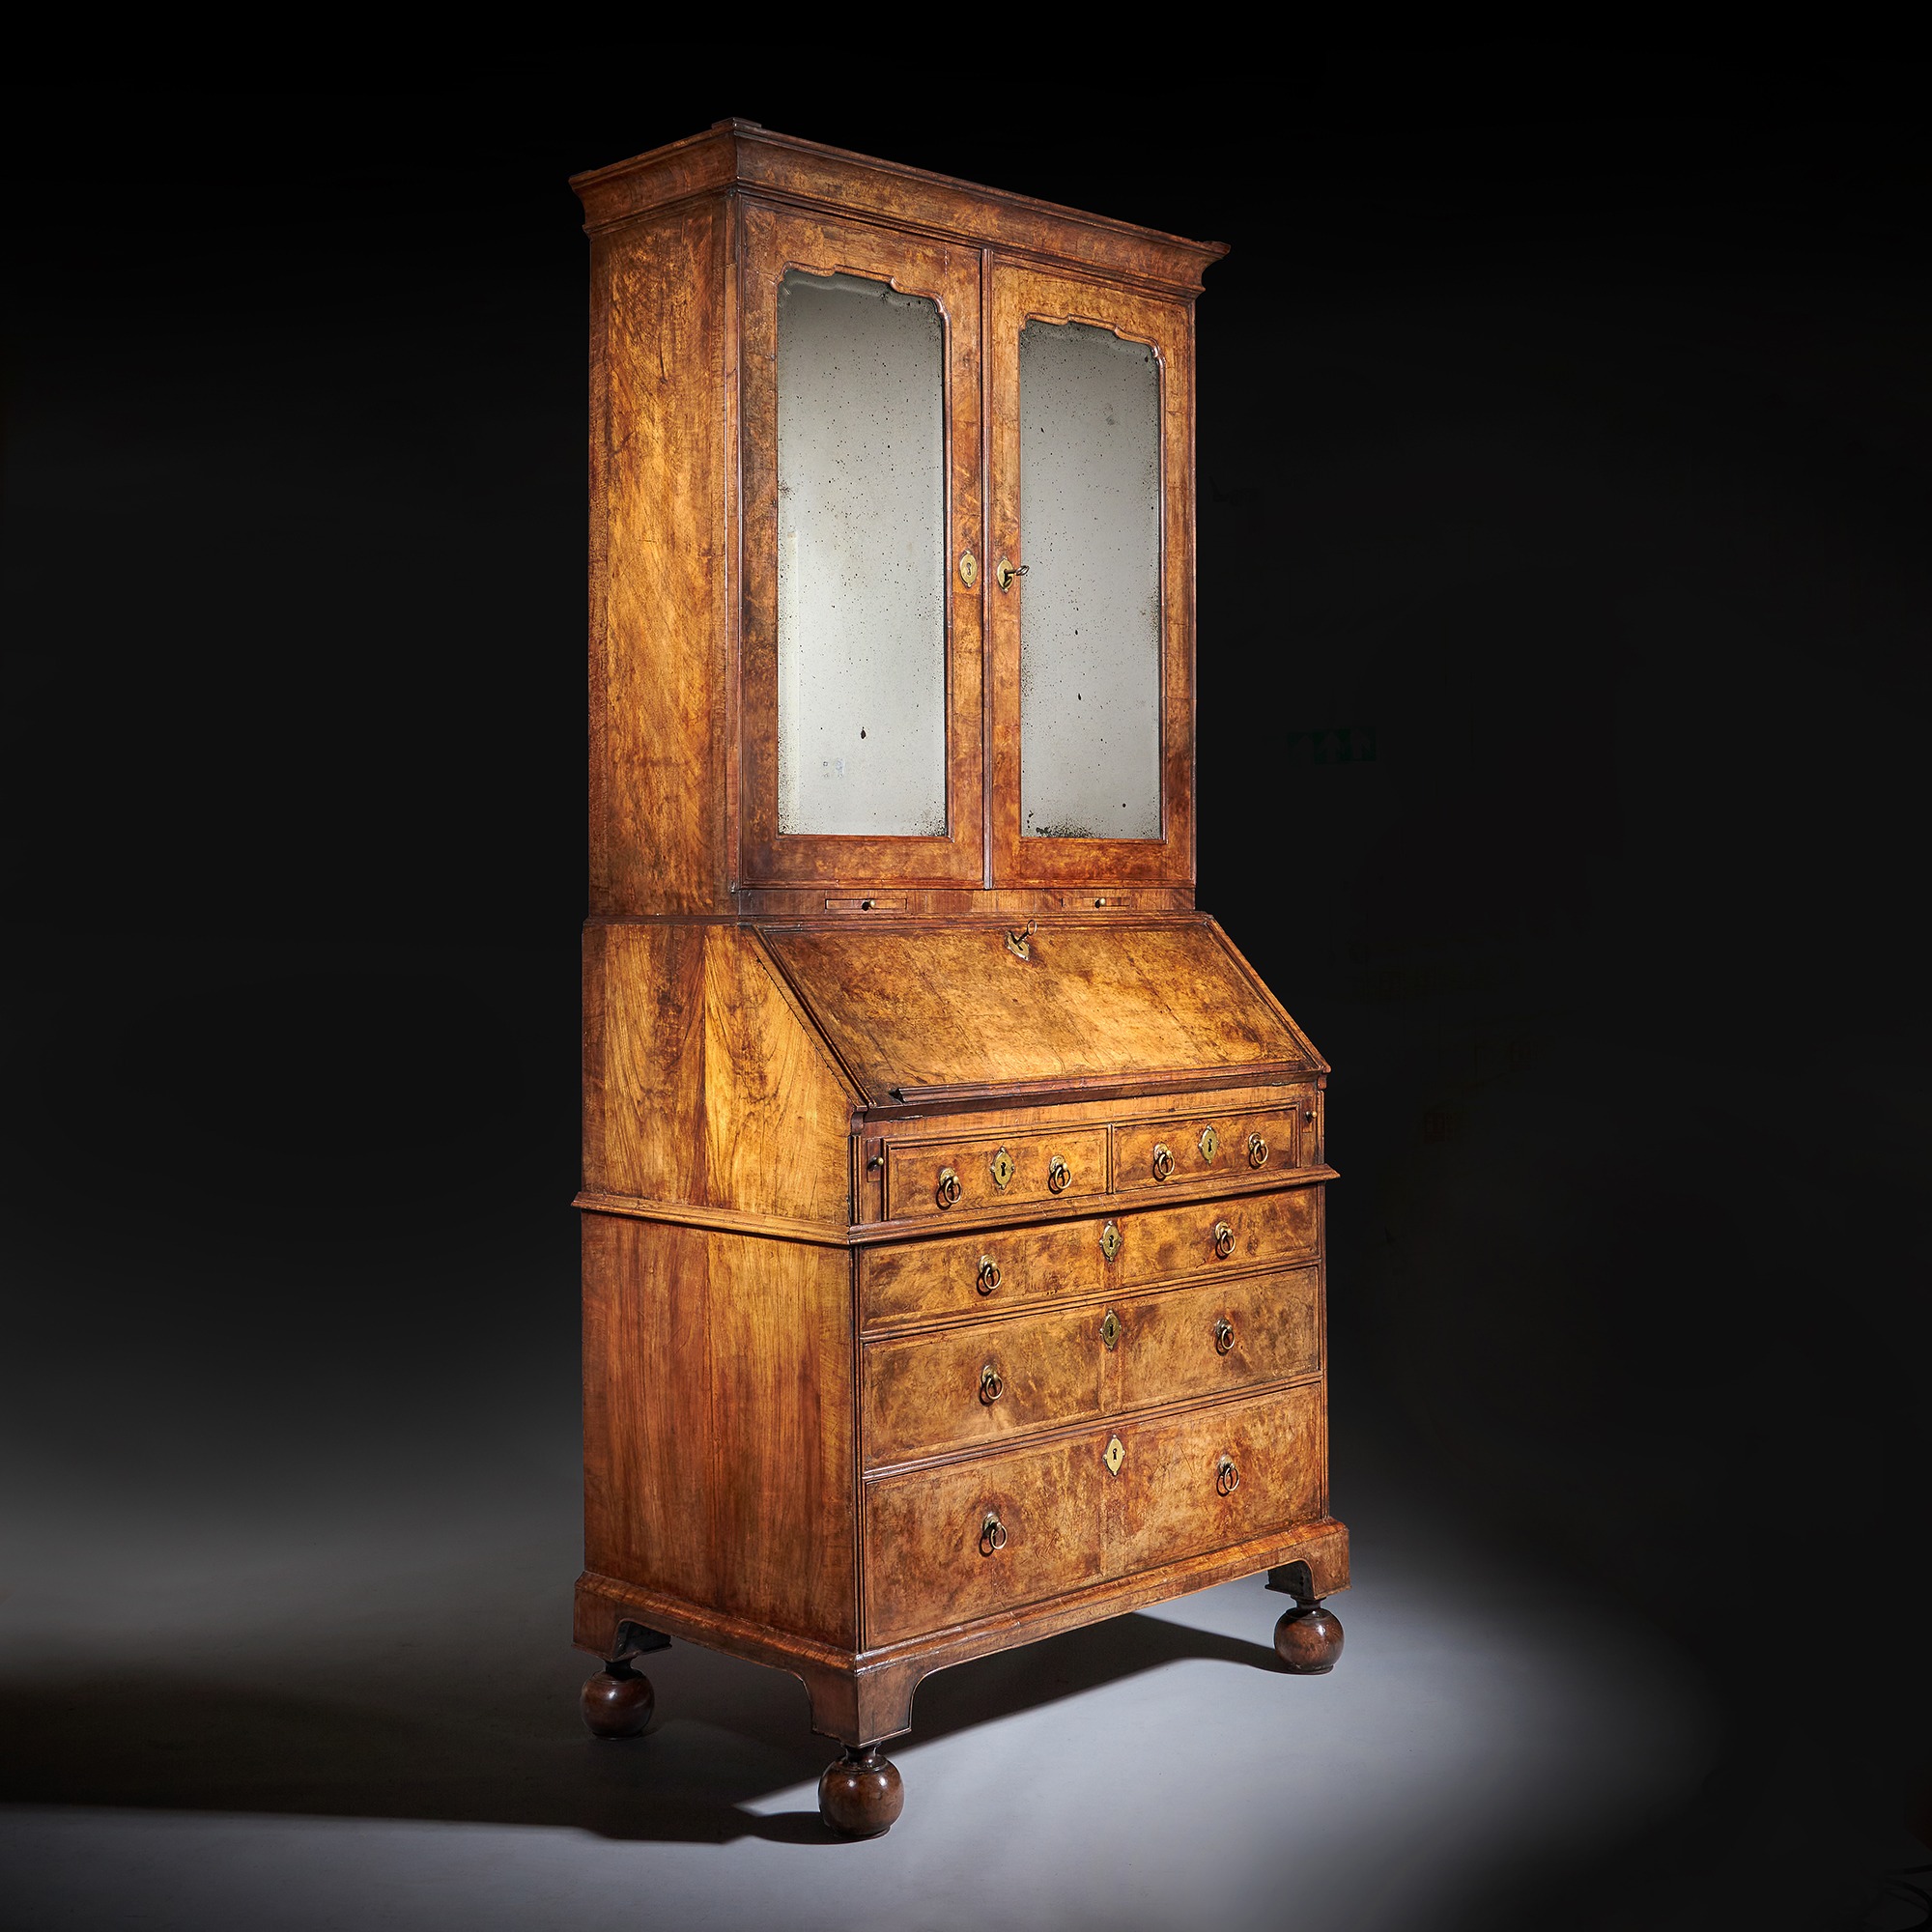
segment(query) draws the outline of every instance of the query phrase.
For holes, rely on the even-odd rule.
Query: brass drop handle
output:
[[[1062,1157],[1055,1155],[1050,1159],[1047,1176],[1047,1182],[1050,1192],[1056,1195],[1064,1191],[1070,1184],[1070,1171],[1066,1163]]]
[[[1236,1244],[1236,1233],[1226,1221],[1216,1222],[1213,1232],[1213,1247],[1215,1255],[1221,1259],[1227,1259],[1233,1254]]]
[[[989,1294],[1000,1287],[1002,1280],[1002,1271],[996,1261],[989,1255],[982,1255],[980,1260],[977,1281],[978,1290],[982,1294]]]
[[[1175,1163],[1171,1150],[1165,1144],[1156,1144],[1152,1151],[1151,1170],[1155,1180],[1165,1180],[1173,1174]]]
[[[979,1388],[980,1399],[983,1405],[990,1406],[999,1400],[1005,1389],[1005,1383],[995,1364],[989,1361],[982,1366]]]
[[[995,574],[998,584],[1003,592],[1009,590],[1012,582],[1028,573],[1029,566],[1025,564],[1014,566],[1004,556],[997,565]]]
[[[1214,1344],[1217,1354],[1225,1355],[1232,1351],[1236,1342],[1236,1332],[1232,1323],[1224,1318],[1217,1320],[1214,1330]]]
[[[943,1167],[939,1174],[935,1196],[938,1206],[943,1208],[949,1208],[956,1203],[960,1197],[961,1185],[958,1176],[951,1167]]]
[[[1251,1132],[1247,1141],[1247,1154],[1249,1165],[1253,1168],[1259,1169],[1266,1164],[1269,1156],[1268,1144],[1260,1132]]]
[[[1008,1530],[999,1518],[995,1510],[988,1510],[981,1525],[979,1541],[979,1548],[982,1556],[988,1556],[1006,1548],[1009,1538]]]
[[[1232,1457],[1224,1454],[1219,1460],[1216,1466],[1216,1492],[1224,1497],[1233,1493],[1241,1485],[1239,1471]]]

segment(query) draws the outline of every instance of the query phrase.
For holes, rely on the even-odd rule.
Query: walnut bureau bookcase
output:
[[[795,1672],[808,1688],[813,1727],[845,1747],[820,1784],[827,1825],[853,1835],[887,1830],[903,1797],[881,1744],[909,1730],[915,1688],[928,1671],[1247,1574],[1293,1599],[1275,1631],[1289,1671],[1328,1669],[1342,1634],[1322,1597],[1347,1586],[1347,1530],[1327,1514],[1321,1059],[1194,896],[1194,299],[1220,248],[818,146],[735,122],[576,180],[591,242],[590,916],[585,929],[582,1238],[586,1545],[574,1636],[605,1662],[583,1692],[593,1732],[636,1736],[652,1715],[639,1656],[680,1637]]]

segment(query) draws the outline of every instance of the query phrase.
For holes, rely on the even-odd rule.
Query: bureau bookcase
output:
[[[899,1815],[902,1783],[879,1746],[909,1730],[916,1686],[931,1670],[1247,1574],[1292,1598],[1274,1639],[1289,1671],[1328,1669],[1342,1634],[1322,1598],[1347,1586],[1347,1531],[1327,1514],[1322,1060],[1194,896],[1194,310],[1208,245],[729,123],[576,181],[591,243],[590,914],[584,932],[582,1248],[586,1548],[575,1640],[604,1661],[583,1693],[593,1732],[634,1737],[653,1709],[642,1655],[683,1638],[793,1671],[808,1687],[813,1727],[843,1746],[819,1788],[830,1828],[873,1834]]]

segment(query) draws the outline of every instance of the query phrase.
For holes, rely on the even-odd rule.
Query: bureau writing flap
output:
[[[760,927],[758,936],[871,1104],[1007,1090],[1037,1092],[1137,1082],[1204,1084],[1219,1076],[1255,1079],[1327,1069],[1211,920],[1178,922],[1041,923],[1030,930],[982,923]]]

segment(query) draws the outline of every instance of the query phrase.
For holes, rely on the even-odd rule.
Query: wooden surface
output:
[[[720,203],[687,207],[597,240],[592,254],[590,489],[590,911],[706,913],[728,907],[735,866],[725,807],[729,761],[727,707],[735,619],[731,540],[732,412],[724,378],[730,350],[726,278],[729,238],[725,208]]]
[[[1210,922],[1042,925],[1027,939],[1029,958],[1014,956],[1004,924],[760,927],[764,940],[867,1098],[877,1104],[901,1093],[938,1094],[958,1087],[1051,1082],[1064,1087],[1173,1072],[1222,1074],[1232,1083],[1267,1068],[1308,1073],[1320,1063],[1225,945]]]
[[[866,1626],[868,1642],[875,1645],[935,1630],[1103,1579],[1103,1466],[1091,1439],[1008,1454],[982,1462],[884,1479],[868,1488],[866,1535]],[[985,1517],[994,1513],[1008,1533],[1005,1548],[983,1555],[980,1547]]]
[[[1003,1313],[1055,1297],[1094,1293],[1103,1286],[1105,1263],[1100,1244],[1101,1222],[1082,1220],[1039,1228],[989,1231],[961,1237],[892,1245],[864,1251],[859,1259],[862,1321],[869,1326],[924,1318]],[[988,1287],[981,1276],[981,1263],[990,1259],[1000,1274],[996,1285]]]
[[[1115,1192],[1170,1193],[1209,1186],[1228,1179],[1239,1180],[1274,1170],[1296,1168],[1297,1131],[1301,1106],[1215,1114],[1204,1111],[1178,1120],[1127,1123],[1111,1129]],[[1173,1165],[1165,1177],[1159,1173],[1154,1157],[1157,1149],[1166,1148]],[[1211,1157],[1204,1149],[1204,1137],[1210,1127],[1215,1137]],[[1262,1156],[1257,1162],[1249,1144],[1253,1136],[1260,1136]]]
[[[1103,1126],[1083,1129],[1068,1127],[1029,1135],[984,1131],[969,1139],[891,1138],[886,1141],[886,1208],[889,1217],[897,1220],[940,1219],[992,1209],[1009,1213],[1058,1201],[1072,1202],[1108,1192],[1108,1133]],[[950,1174],[957,1185],[956,1198],[948,1201],[940,1190],[941,1177]],[[1005,1186],[1001,1187],[996,1163],[1003,1153],[1011,1167]]]
[[[1277,1527],[1324,1514],[1326,1495],[1325,1404],[1321,1386],[1304,1386],[1246,1402],[1174,1415],[1122,1434],[1127,1452],[1114,1489],[1115,1510],[1109,1524],[1109,1568],[1127,1572],[1252,1539]],[[1240,1485],[1226,1496],[1217,1492],[1216,1468],[1221,1457],[1231,1458],[1239,1472]]]
[[[969,1326],[868,1343],[863,1352],[863,1462],[868,1470],[959,1450],[983,1448],[1079,1421],[1316,1376],[1321,1372],[1322,1316],[1320,1269],[1310,1268],[1234,1279],[1050,1312],[985,1320]],[[999,1394],[989,1396],[986,1370],[997,1375]],[[1108,1344],[1107,1317],[1116,1324]]]
[[[1289,1263],[1314,1257],[1321,1243],[1321,1189],[1313,1186],[1122,1214],[1118,1219],[1122,1238],[1116,1265],[1122,1284],[1136,1284],[1196,1272]],[[1225,1223],[1234,1235],[1233,1252],[1224,1257],[1216,1253],[1215,1229]]]
[[[854,1413],[856,1398],[848,1257],[836,1251],[587,1213],[583,1218],[583,1335],[586,1568],[664,1594],[850,1649],[856,1646]]]
[[[727,924],[642,923],[590,924],[584,935],[584,1186],[588,1192],[714,1208],[842,1227],[851,1220],[850,1115],[854,1096],[811,1027],[800,1016],[750,930]]]
[[[1224,243],[1198,242],[781,134],[736,119],[640,156],[578,175],[572,182],[584,207],[586,228],[595,231],[688,197],[743,189],[824,213],[872,218],[939,238],[1040,255],[1107,277],[1186,292],[1199,289],[1203,270],[1226,252]]]

